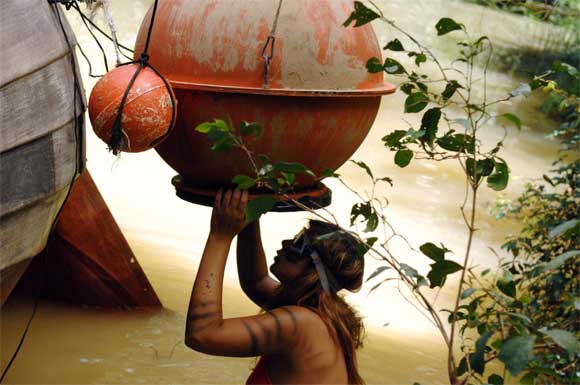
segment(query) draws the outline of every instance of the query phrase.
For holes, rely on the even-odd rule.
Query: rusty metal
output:
[[[273,44],[272,19],[281,3],[269,0],[213,0],[171,1],[160,1],[149,49],[152,64],[169,79],[179,103],[178,118],[173,132],[156,149],[163,159],[190,183],[202,188],[216,189],[221,186],[230,185],[232,177],[239,174],[254,175],[245,152],[236,150],[219,153],[212,152],[206,136],[193,130],[198,124],[218,118],[232,121],[236,128],[242,120],[258,122],[264,126],[263,136],[246,141],[248,148],[255,154],[266,154],[273,162],[286,161],[302,163],[319,175],[326,168],[337,169],[351,156],[365,138],[378,111],[381,96],[395,92],[395,86],[384,82],[382,73],[371,74],[365,69],[369,57],[381,57],[381,50],[372,27],[346,28],[341,25],[354,9],[352,0],[296,0],[284,2],[278,17]],[[143,22],[136,41],[135,53],[144,47],[151,9]],[[268,69],[268,88],[264,88],[263,43],[273,51]],[[297,181],[306,191],[318,181],[303,176]]]

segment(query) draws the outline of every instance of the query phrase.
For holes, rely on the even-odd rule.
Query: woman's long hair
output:
[[[364,381],[359,374],[355,351],[361,346],[364,335],[364,328],[362,320],[351,306],[340,296],[335,293],[328,293],[323,289],[317,272],[313,267],[312,271],[300,277],[289,284],[281,286],[279,293],[273,300],[274,307],[286,305],[297,305],[306,307],[316,312],[325,323],[334,339],[342,348],[347,369],[349,384],[363,385]],[[354,292],[359,290],[362,285],[364,269],[364,260],[357,252],[358,242],[355,237],[332,224],[311,219],[306,234],[311,241],[311,245],[317,252],[326,268],[334,277],[340,288]],[[321,239],[316,237],[331,234]]]

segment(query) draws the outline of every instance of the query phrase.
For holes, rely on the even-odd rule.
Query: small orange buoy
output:
[[[139,152],[147,150],[155,146],[165,138],[171,129],[175,119],[174,115],[176,111],[174,104],[175,98],[171,89],[164,79],[149,67],[145,66],[137,76],[127,96],[120,120],[120,125],[122,136],[119,144],[111,143],[112,132],[123,97],[134,74],[139,68],[139,64],[130,64],[118,67],[110,71],[97,82],[91,93],[89,101],[89,117],[96,135],[110,146],[114,151],[118,150],[126,152]]]

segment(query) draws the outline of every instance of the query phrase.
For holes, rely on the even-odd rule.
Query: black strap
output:
[[[152,13],[151,19],[144,50],[137,61],[133,61],[121,64],[121,65],[125,65],[138,63],[139,64],[129,83],[121,101],[113,126],[108,144],[111,151],[116,155],[118,154],[123,145],[127,144],[125,141],[127,136],[123,131],[121,126],[122,115],[128,95],[136,79],[143,68],[148,67],[152,69],[163,81],[171,99],[172,107],[172,116],[169,130],[168,131],[165,136],[169,134],[174,124],[176,116],[176,105],[173,93],[169,82],[161,75],[159,71],[152,66],[149,62],[149,56],[148,51],[150,43],[158,4],[158,0],[155,0]]]

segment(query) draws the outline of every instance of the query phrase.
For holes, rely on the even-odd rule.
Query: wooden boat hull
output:
[[[2,302],[6,299],[11,289],[32,257],[44,249],[51,227],[73,181],[84,166],[84,93],[73,50],[76,40],[59,6],[50,4],[44,0],[4,0],[1,5],[0,16],[0,51],[2,58],[2,70],[0,74],[0,103],[2,110],[0,117],[0,233],[0,269],[2,280]]]

